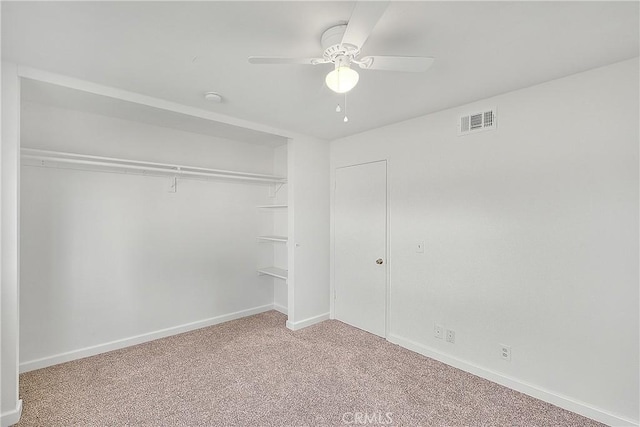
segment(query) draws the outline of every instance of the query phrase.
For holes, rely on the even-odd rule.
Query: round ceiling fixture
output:
[[[358,73],[354,70],[350,68],[350,59],[347,55],[343,55],[335,58],[335,69],[326,75],[325,82],[330,89],[337,93],[345,93],[351,90],[358,83],[359,77]]]
[[[204,96],[207,101],[214,103],[221,103],[223,99],[221,95],[215,92],[206,92]]]
[[[349,67],[339,67],[327,74],[325,81],[328,87],[335,92],[340,94],[350,91],[357,83],[359,79],[359,76],[357,72]]]

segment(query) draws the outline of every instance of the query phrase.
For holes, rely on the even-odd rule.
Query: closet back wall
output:
[[[179,180],[177,193],[169,193],[169,178],[22,166],[21,175],[21,277],[20,300],[20,370],[25,371],[122,345],[115,342],[133,343],[157,332],[156,336],[180,331],[183,325],[214,323],[219,316],[250,313],[270,309],[273,302],[273,285],[255,272],[258,249],[256,241],[263,219],[255,206],[267,203],[267,186],[239,182]],[[82,112],[26,102],[23,106],[21,127],[23,147],[34,148],[262,173],[273,173],[274,148],[231,141]]]

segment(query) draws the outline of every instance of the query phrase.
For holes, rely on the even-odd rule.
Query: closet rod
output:
[[[22,158],[45,162],[86,165],[138,171],[143,173],[150,172],[165,176],[171,176],[187,178],[193,177],[236,179],[240,180],[270,183],[285,183],[287,178],[269,175],[206,168],[189,166],[159,163],[107,157],[43,150],[22,148]]]

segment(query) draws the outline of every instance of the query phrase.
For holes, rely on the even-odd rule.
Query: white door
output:
[[[385,337],[386,313],[386,269],[387,181],[386,160],[365,164],[340,168],[336,169],[336,178],[334,210],[335,252],[334,264],[335,302],[335,317],[339,320],[356,327],[380,336]]]

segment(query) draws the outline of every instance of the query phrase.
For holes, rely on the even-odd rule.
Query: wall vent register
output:
[[[459,118],[458,127],[458,136],[489,130],[495,129],[496,125],[496,109],[495,108],[488,110],[464,115]]]

